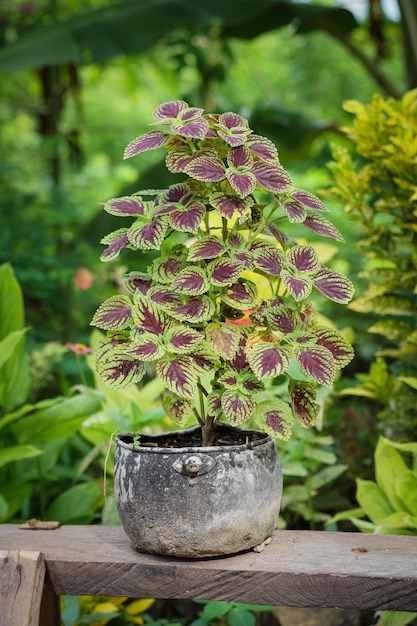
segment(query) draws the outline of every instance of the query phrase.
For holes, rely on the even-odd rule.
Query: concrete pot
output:
[[[151,436],[147,435],[144,445],[133,447],[134,434],[121,434],[116,437],[115,473],[114,480],[116,501],[124,529],[134,548],[141,552],[192,558],[199,558],[241,552],[262,543],[272,533],[278,522],[282,490],[282,472],[273,438],[259,431],[244,431],[221,425],[225,433],[235,430],[245,433],[245,443],[233,445],[170,447],[157,447],[160,440],[175,439],[179,432]],[[185,432],[196,435],[200,430],[197,425]]]

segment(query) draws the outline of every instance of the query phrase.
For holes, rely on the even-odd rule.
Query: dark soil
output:
[[[202,447],[202,440],[201,429],[197,429],[181,431],[158,435],[141,435],[138,441],[133,435],[126,435],[122,437],[123,441],[129,444],[134,444],[135,446],[148,447],[169,448],[192,447]],[[258,431],[239,429],[224,425],[216,426],[213,438],[212,446],[228,446],[243,445],[261,440],[267,437],[265,433]]]

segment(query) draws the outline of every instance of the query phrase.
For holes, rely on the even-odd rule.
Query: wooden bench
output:
[[[166,598],[187,598],[234,601],[278,606],[354,608],[359,609],[417,611],[417,537],[302,531],[276,531],[271,542],[262,552],[249,552],[229,557],[203,560],[187,560],[140,554],[132,549],[122,528],[118,526],[65,526],[55,530],[21,530],[18,525],[4,524],[0,526],[0,626],[59,626],[59,594],[81,595],[98,594],[117,596]]]

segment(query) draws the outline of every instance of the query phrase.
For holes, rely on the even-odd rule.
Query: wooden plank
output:
[[[361,609],[417,611],[417,541],[415,537],[303,531],[276,531],[271,542],[262,553],[250,552],[225,558],[202,560],[178,559],[140,554],[133,550],[120,526],[66,526],[54,531],[19,530],[17,526],[3,524],[0,528],[0,550],[7,546],[13,549],[38,550],[44,555],[51,584],[56,594],[105,594],[115,596],[212,599],[298,607],[329,607]]]
[[[37,626],[39,622],[40,608],[45,576],[45,564],[42,554],[38,551],[12,550],[0,550],[0,597],[1,601],[0,626]]]
[[[61,626],[60,597],[56,595],[54,591],[45,586],[43,592],[41,605],[40,609],[39,626]]]

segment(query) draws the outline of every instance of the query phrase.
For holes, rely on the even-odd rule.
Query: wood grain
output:
[[[229,557],[198,561],[140,554],[132,549],[122,528],[117,526],[65,526],[53,531],[20,530],[15,525],[0,525],[0,549],[21,549],[41,552],[44,556],[50,583],[56,594],[100,594],[137,597],[213,599],[285,606],[355,608],[360,609],[417,611],[417,539],[413,537],[303,531],[276,531],[271,542],[262,553],[251,552]]]
[[[0,549],[0,626],[37,626],[39,622],[40,608],[45,576],[45,564],[42,554],[38,551],[12,550],[5,551]]]

